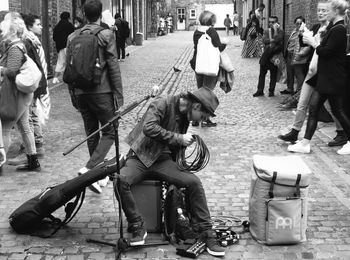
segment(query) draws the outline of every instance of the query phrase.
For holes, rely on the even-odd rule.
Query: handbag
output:
[[[240,39],[243,41],[245,41],[247,37],[247,28],[245,27],[243,27],[240,33]]]
[[[4,121],[13,121],[16,119],[17,115],[17,109],[18,91],[16,87],[14,82],[9,79],[8,76],[4,75],[1,83],[0,92],[0,119]]]
[[[23,52],[25,57],[25,61],[21,67],[19,72],[16,76],[15,82],[18,89],[20,91],[27,94],[32,93],[38,88],[42,75],[42,74],[35,62],[25,53],[25,51],[21,45],[17,45],[22,51]]]
[[[218,48],[213,46],[211,39],[211,37],[206,33],[204,33],[200,38],[198,42],[197,49],[196,63],[195,70],[197,74],[201,74],[209,76],[216,76],[218,75],[220,59],[220,52]]]
[[[219,66],[225,70],[225,71],[229,72],[234,71],[234,68],[231,60],[228,54],[226,54],[228,53],[224,51],[220,53],[220,62]]]

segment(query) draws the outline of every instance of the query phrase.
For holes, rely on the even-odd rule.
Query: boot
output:
[[[27,155],[27,159],[28,163],[20,166],[15,169],[18,171],[41,171],[40,163],[39,162],[36,154],[32,154],[34,155]]]
[[[341,146],[346,144],[348,140],[344,131],[342,131],[336,130],[337,134],[334,138],[333,141],[329,142],[328,145],[330,147]]]
[[[292,128],[292,130],[288,133],[284,135],[279,135],[278,138],[286,142],[288,142],[295,143],[298,139],[298,133],[300,132]]]

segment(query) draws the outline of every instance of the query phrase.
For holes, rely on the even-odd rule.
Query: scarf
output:
[[[45,53],[41,43],[38,37],[31,31],[29,31],[27,35],[27,39],[30,40],[33,45],[36,49],[37,52],[39,56],[42,67],[45,74],[46,79],[47,77],[47,63],[45,57]]]

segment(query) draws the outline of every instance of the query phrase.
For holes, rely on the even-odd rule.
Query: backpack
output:
[[[122,29],[121,32],[122,35],[120,35],[124,38],[128,38],[130,35],[129,23],[127,21],[123,20],[121,24]]]
[[[190,217],[188,213],[185,192],[173,185],[170,185],[167,190],[164,205],[164,231],[167,238],[172,244],[178,244],[180,240],[194,239],[197,235],[193,230],[190,223]],[[179,218],[178,209],[180,209],[187,220],[183,220]]]
[[[62,227],[73,219],[79,210],[83,203],[85,195],[85,188],[97,181],[104,178],[110,174],[115,173],[117,169],[115,157],[112,159],[103,163],[84,174],[56,186],[46,188],[43,192],[25,202],[10,215],[9,220],[10,225],[17,233],[24,234],[28,234],[45,238],[52,236]],[[63,221],[53,216],[52,213],[64,205],[65,209],[66,215]],[[123,166],[123,159],[120,165]],[[73,198],[74,202],[70,202]]]
[[[101,27],[99,27],[94,30],[92,30],[88,33],[84,33],[87,29],[80,30],[67,47],[67,65],[64,72],[63,77],[64,82],[71,85],[75,88],[79,88],[85,90],[89,90],[94,88],[98,86],[101,82],[101,66],[99,56],[99,47],[97,35],[100,31],[105,30]]]

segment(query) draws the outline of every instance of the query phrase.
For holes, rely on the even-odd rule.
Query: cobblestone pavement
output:
[[[84,138],[84,130],[82,120],[78,112],[72,107],[66,86],[62,84],[51,87],[52,108],[51,117],[46,127],[46,157],[41,160],[42,168],[41,173],[17,173],[12,166],[6,166],[0,181],[0,259],[53,259],[57,260],[102,259],[114,259],[115,255],[112,247],[86,243],[86,238],[102,239],[114,242],[118,236],[117,221],[117,204],[113,196],[111,184],[105,188],[102,195],[97,195],[88,190],[83,207],[73,221],[51,238],[43,239],[14,233],[9,227],[7,218],[13,210],[26,200],[36,195],[44,188],[74,177],[78,169],[83,166],[88,157],[86,143],[65,157],[62,153]],[[219,126],[208,129],[189,129],[195,133],[199,132],[211,151],[211,160],[206,169],[198,173],[204,184],[210,209],[212,215],[226,215],[238,217],[243,220],[248,218],[248,204],[252,166],[252,156],[256,154],[287,155],[286,144],[278,141],[276,137],[285,127],[291,124],[293,116],[291,112],[280,111],[277,106],[282,97],[277,94],[274,98],[265,97],[253,98],[252,94],[256,88],[258,73],[258,59],[240,59],[242,43],[238,37],[232,38],[227,50],[234,61],[236,81],[233,91],[226,95],[219,87],[215,91],[219,97],[220,103],[215,120]],[[259,244],[247,233],[243,234],[238,244],[227,247],[225,259],[350,259],[350,165],[349,156],[338,156],[335,148],[326,147],[330,138],[318,130],[312,142],[312,154],[302,156],[313,172],[309,195],[307,242],[301,244],[288,246],[267,246]],[[147,41],[140,47],[133,46],[128,48],[130,55],[126,61],[120,64],[123,76],[124,89],[127,105],[149,93],[153,85],[160,85],[166,94],[195,89],[195,80],[193,72],[188,65],[192,52],[192,32],[176,32],[176,33]],[[171,245],[131,250],[123,255],[123,259],[179,259]],[[146,107],[139,107],[123,118],[120,125],[120,137],[123,139]],[[203,253],[199,259],[213,259],[209,254]],[[121,150],[126,153],[128,147],[122,141]],[[173,66],[180,68],[180,72],[173,72]],[[63,217],[63,210],[58,210],[59,216]],[[282,90],[284,86],[278,85],[277,90]]]

